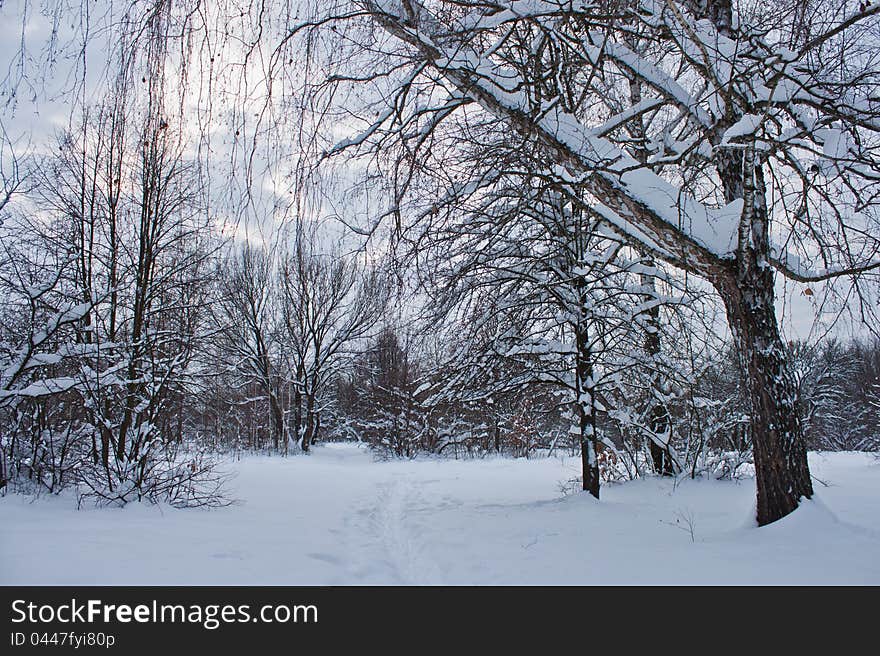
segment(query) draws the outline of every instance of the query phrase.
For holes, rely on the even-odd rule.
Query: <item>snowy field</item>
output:
[[[29,499],[9,495],[0,500],[0,584],[246,584],[279,585],[396,584],[880,584],[880,461],[865,453],[810,454],[813,474],[829,486],[816,482],[817,498],[784,520],[759,530],[753,523],[754,486],[751,480],[738,482],[645,480],[605,487],[599,504],[586,494],[563,495],[559,486],[578,474],[579,460],[571,457],[536,460],[491,459],[467,461],[430,460],[375,463],[368,452],[353,445],[318,446],[310,457],[273,458],[253,457],[228,465],[236,473],[231,485],[237,504],[215,510],[186,510],[134,504],[123,509],[76,509],[72,497]]]

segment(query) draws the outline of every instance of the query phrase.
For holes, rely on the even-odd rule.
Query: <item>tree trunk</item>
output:
[[[298,443],[303,439],[302,422],[302,395],[298,380],[294,389],[293,400],[293,422],[295,439]]]
[[[716,163],[723,185],[727,202],[742,198],[743,207],[739,228],[736,259],[715,273],[712,281],[724,302],[727,316],[741,362],[751,408],[750,420],[757,488],[757,522],[766,525],[785,516],[797,508],[800,497],[812,497],[812,488],[803,433],[797,410],[797,391],[788,366],[775,312],[775,278],[770,263],[769,213],[766,202],[767,191],[761,163],[754,144],[741,151],[722,150]]]
[[[750,424],[753,444],[757,492],[757,520],[760,525],[766,525],[783,517],[796,509],[801,497],[810,498],[813,493],[802,430],[796,408],[796,391],[786,360],[784,347],[779,335],[775,313],[772,270],[766,266],[746,269],[718,279],[716,285],[725,303],[727,315],[742,362],[744,376],[751,404]]]
[[[669,447],[671,421],[667,405],[663,397],[662,380],[656,363],[661,353],[660,326],[660,307],[654,303],[657,299],[655,276],[643,273],[640,278],[645,303],[650,305],[644,316],[645,336],[645,352],[653,366],[648,402],[649,406],[649,432],[648,443],[654,473],[663,476],[673,476],[675,472],[674,463]],[[643,166],[647,166],[649,154],[647,150],[648,139],[643,117],[639,115],[628,122],[628,130],[635,140],[634,156]],[[642,102],[641,80],[633,75],[628,81],[631,105],[635,107]],[[655,264],[649,253],[642,253],[645,258],[644,264],[647,270],[653,268]],[[627,43],[631,48],[638,49],[637,38],[628,36]]]
[[[314,400],[310,391],[305,394],[306,408],[305,424],[302,436],[302,448],[303,452],[309,452],[314,436],[315,427]]]
[[[284,413],[276,396],[270,388],[268,392],[270,408],[272,415],[273,439],[275,451],[280,452],[282,440],[286,443],[286,438],[284,424]]]
[[[810,498],[813,494],[803,433],[797,410],[797,391],[788,366],[775,312],[774,273],[769,264],[770,248],[770,215],[766,204],[767,191],[763,171],[763,163],[753,143],[743,149],[720,148],[716,157],[716,166],[723,186],[726,202],[743,199],[743,212],[740,218],[736,260],[715,275],[712,281],[724,301],[728,320],[740,358],[751,407],[750,421],[756,476],[758,525],[765,525],[782,518],[797,508],[801,497]],[[731,0],[688,0],[696,17],[709,20],[723,36],[730,36],[733,23],[733,4]],[[727,118],[717,126],[720,134],[743,116],[740,108],[729,102]]]
[[[670,435],[670,417],[667,405],[663,397],[662,380],[656,363],[661,353],[660,328],[660,307],[653,304],[645,313],[645,353],[654,365],[649,392],[649,447],[654,473],[664,476],[673,476],[675,472],[675,464],[670,452],[668,442]],[[653,303],[657,298],[655,280],[651,275],[642,275],[641,280],[642,287],[645,292],[644,299],[647,303]],[[654,263],[652,259],[646,259],[646,267],[653,267]],[[665,439],[665,445],[660,442]]]
[[[596,442],[595,409],[595,391],[594,387],[592,355],[587,331],[585,290],[580,285],[581,301],[581,316],[576,329],[576,403],[578,418],[578,428],[580,440],[582,465],[582,487],[598,500],[600,495],[600,484]]]
[[[649,442],[649,446],[654,472],[659,475],[664,476],[674,476],[675,473],[674,462],[669,451],[668,446],[665,448],[659,444],[653,437],[660,435],[668,435],[669,425],[669,418],[668,411],[665,404],[661,402],[656,402],[652,408],[649,423],[649,429],[653,435]]]
[[[306,429],[302,431],[301,448],[304,453],[308,453],[310,448],[310,437],[308,428],[306,426]]]
[[[114,488],[113,485],[113,479],[110,468],[110,454],[112,435],[111,430],[103,426],[100,430],[101,440],[101,462],[107,478],[108,485],[108,489],[112,492]],[[108,411],[104,416],[111,416]]]

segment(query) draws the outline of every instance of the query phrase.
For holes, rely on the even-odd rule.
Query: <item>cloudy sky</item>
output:
[[[43,153],[50,149],[58,132],[68,127],[82,105],[98,98],[106,90],[108,53],[114,38],[105,25],[128,4],[102,0],[81,4],[75,0],[0,0],[0,76],[1,125],[18,155]],[[202,123],[195,140],[209,138],[213,164],[218,167],[221,191],[240,196],[247,187],[252,195],[244,210],[218,211],[218,224],[239,238],[266,243],[277,238],[278,228],[290,216],[293,173],[297,159],[294,152],[284,152],[284,143],[261,144],[258,134],[260,128],[230,88],[241,89],[241,95],[259,96],[267,58],[262,54],[251,59],[251,71],[230,79],[224,93],[218,88],[209,119]],[[844,305],[838,300],[828,299],[821,286],[808,287],[779,279],[777,286],[779,317],[787,338],[814,338],[827,332]],[[367,217],[377,209],[362,196],[359,207],[352,206],[351,197],[330,197],[311,210],[339,239],[343,227],[325,217],[343,213]],[[845,317],[835,324],[832,333],[843,337],[865,332]],[[4,170],[8,170],[9,148],[3,150]],[[346,135],[346,127],[337,126],[339,139]],[[83,37],[87,35],[89,44],[83,57]],[[189,113],[200,113],[195,99]],[[250,163],[250,179],[243,173]],[[248,150],[256,144],[253,157]],[[291,150],[296,140],[289,140]]]

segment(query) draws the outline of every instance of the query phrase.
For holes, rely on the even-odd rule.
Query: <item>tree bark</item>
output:
[[[715,283],[725,303],[728,318],[741,358],[751,405],[750,423],[753,445],[757,492],[757,520],[760,525],[766,525],[783,517],[797,508],[800,498],[810,498],[813,492],[802,431],[796,407],[796,389],[787,365],[784,347],[778,331],[774,305],[773,274],[769,266],[758,269],[742,271],[721,278]]]
[[[298,441],[302,439],[302,394],[299,387],[298,381],[294,391],[293,409],[294,421],[293,419],[295,439]]]
[[[282,442],[286,443],[286,437],[284,423],[284,414],[276,395],[271,388],[268,391],[269,402],[272,415],[273,439],[275,451],[280,453]]]
[[[673,476],[675,472],[675,464],[669,450],[670,414],[663,396],[661,376],[655,365],[651,378],[648,401],[650,405],[648,422],[649,438],[649,449],[654,472],[662,476]],[[660,308],[654,304],[645,312],[645,352],[651,362],[655,364],[661,353],[660,328]],[[643,275],[641,281],[645,293],[644,298],[646,302],[651,303],[657,299],[654,277]],[[653,259],[648,259],[645,265],[651,268],[654,264]],[[661,443],[661,437],[668,441],[665,448]]]
[[[315,437],[315,424],[314,399],[311,392],[306,392],[305,397],[306,404],[305,413],[305,424],[302,435],[302,451],[308,453]]]
[[[769,214],[766,201],[767,193],[762,162],[753,143],[742,149],[720,149],[715,163],[723,186],[726,202],[743,199],[743,212],[740,218],[736,260],[711,278],[723,301],[740,358],[751,407],[750,420],[757,488],[757,520],[759,525],[766,525],[785,516],[797,508],[800,498],[810,498],[813,493],[803,432],[797,409],[797,391],[788,366],[775,312],[775,279],[770,263]],[[731,0],[690,0],[695,16],[711,21],[720,34],[729,36],[733,18]],[[725,130],[742,116],[742,111],[729,101],[728,117],[717,129]]]
[[[582,488],[598,500],[600,496],[600,482],[596,443],[595,404],[595,396],[592,355],[587,328],[586,292],[583,288],[583,283],[580,283],[581,316],[576,328],[576,403],[578,418],[578,428],[580,440],[582,465]]]
[[[675,472],[673,460],[668,449],[663,447],[654,439],[649,439],[649,446],[652,461],[654,473],[663,476],[674,476]],[[667,434],[669,429],[669,418],[668,411],[664,403],[660,402],[656,402],[652,408],[649,423],[649,429],[654,436]]]

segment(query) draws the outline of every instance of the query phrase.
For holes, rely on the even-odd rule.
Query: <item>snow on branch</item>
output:
[[[507,119],[516,130],[541,142],[554,153],[556,161],[564,162],[571,182],[581,183],[594,195],[633,225],[653,234],[653,240],[662,246],[661,257],[672,256],[676,264],[695,271],[705,271],[732,254],[736,237],[735,222],[729,222],[729,211],[710,209],[640,164],[608,140],[599,136],[558,106],[540,117],[532,117],[528,100],[519,88],[519,78],[516,72],[486,59],[464,44],[451,51],[433,37],[442,30],[416,2],[407,5],[419,7],[417,22],[401,5],[393,6],[387,2],[369,2],[376,18],[388,31],[415,47],[462,93],[470,97],[488,111]],[[635,239],[626,223],[616,226]]]

